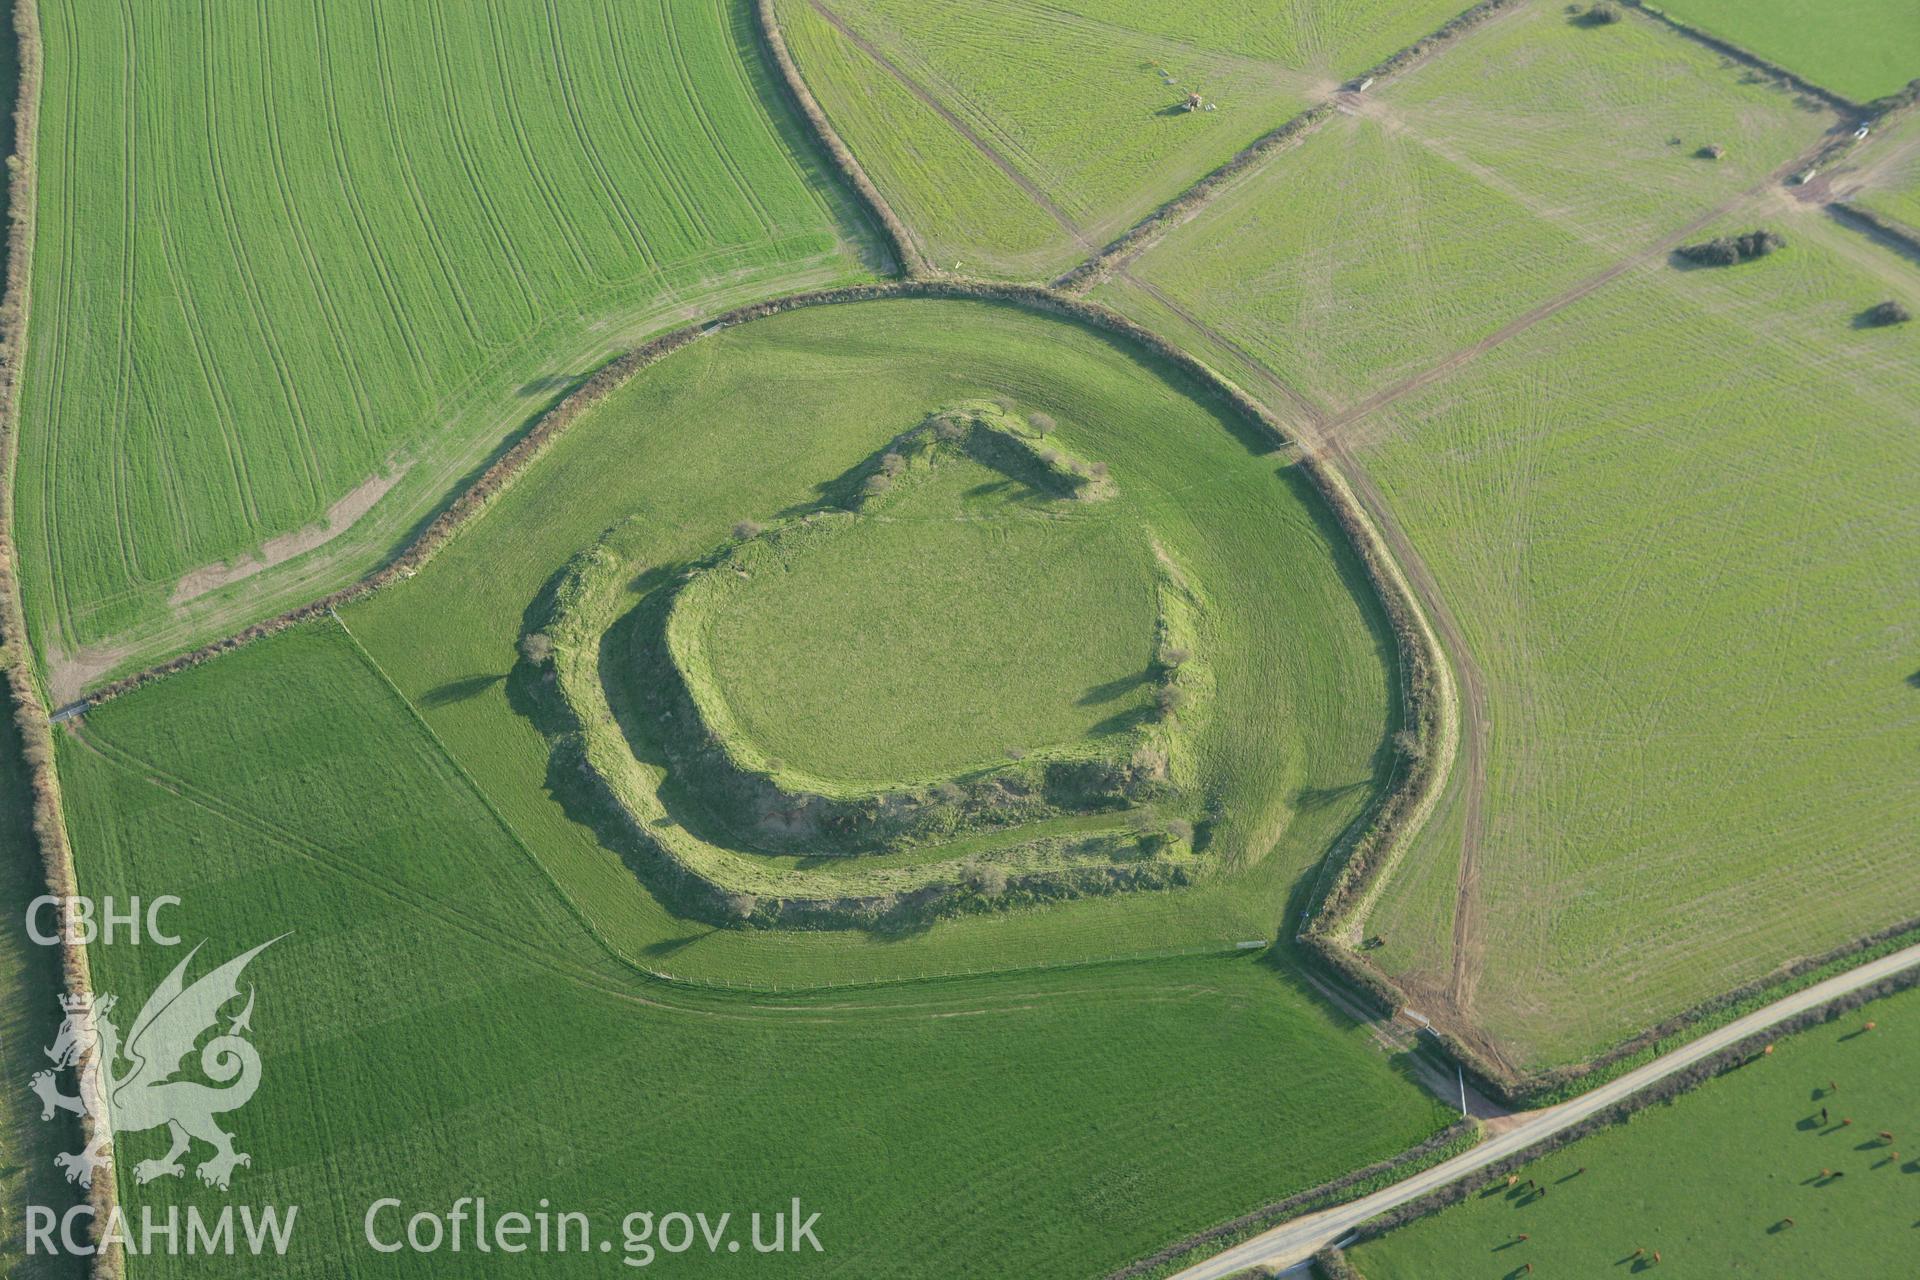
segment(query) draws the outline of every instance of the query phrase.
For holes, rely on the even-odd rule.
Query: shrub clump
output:
[[[1579,25],[1594,27],[1611,25],[1620,21],[1623,15],[1616,5],[1608,3],[1593,4],[1578,16]]]
[[[1876,305],[1865,312],[1863,318],[1868,325],[1879,327],[1905,323],[1911,320],[1911,313],[1905,306],[1896,300],[1888,300]]]
[[[1729,266],[1763,257],[1785,246],[1785,240],[1775,232],[1762,228],[1729,238],[1725,236],[1677,249],[1676,254],[1685,261],[1704,266]]]
[[[521,655],[531,665],[542,666],[548,663],[553,653],[553,642],[546,633],[535,631],[522,636],[519,646]]]

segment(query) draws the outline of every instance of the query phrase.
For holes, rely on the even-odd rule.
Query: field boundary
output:
[[[52,728],[33,668],[20,583],[15,571],[19,552],[14,540],[14,483],[17,471],[20,385],[31,305],[32,254],[36,227],[37,139],[44,56],[36,0],[15,0],[11,8],[19,62],[18,96],[14,108],[15,142],[8,166],[7,270],[0,306],[0,665],[4,665],[13,715],[21,735],[32,804],[31,827],[41,855],[48,893],[62,900],[62,938],[73,937],[72,900],[77,894],[77,883],[56,768]],[[108,1163],[92,1181],[87,1199],[95,1214],[90,1235],[97,1244],[117,1206],[117,1165]],[[62,940],[61,966],[66,997],[91,1001],[94,987],[85,946]],[[92,1268],[94,1276],[114,1280],[123,1274],[124,1256],[118,1242],[100,1248]],[[90,1143],[104,1130],[102,1100],[92,1099],[80,1130]],[[112,1159],[110,1131],[103,1150]]]
[[[1051,287],[1074,296],[1083,293],[1108,280],[1128,262],[1146,251],[1177,221],[1189,220],[1233,179],[1321,124],[1338,109],[1332,97],[1304,109],[1246,145],[1236,154],[1149,213],[1092,257],[1053,280]],[[1525,0],[1482,0],[1447,21],[1437,29],[1349,79],[1349,83],[1369,82],[1405,71],[1497,13]]]
[[[1888,240],[1894,243],[1888,247],[1920,260],[1920,232],[1866,208],[1850,200],[1832,200],[1823,206],[1826,212],[1844,225],[1874,240]]]
[[[1875,116],[1886,110],[1870,104],[1862,104],[1817,84],[1753,52],[1692,25],[1643,0],[1621,0],[1625,5],[1649,17],[1680,35],[1747,66],[1773,77],[1799,92],[1818,98],[1836,110],[1857,117]]]
[[[902,273],[915,280],[933,274],[930,266],[903,221],[895,213],[831,123],[792,58],[773,7],[775,0],[755,0],[756,28],[799,115],[814,134],[829,159],[885,233]]]

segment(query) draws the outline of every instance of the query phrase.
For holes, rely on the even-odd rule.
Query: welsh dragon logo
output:
[[[213,1154],[195,1169],[204,1184],[227,1190],[235,1167],[252,1163],[214,1119],[218,1114],[238,1109],[253,1097],[262,1075],[259,1053],[246,1038],[255,998],[249,985],[245,1007],[199,1049],[199,1071],[214,1084],[178,1077],[204,1033],[216,1029],[222,1008],[240,996],[239,979],[246,966],[277,938],[245,952],[187,986],[184,974],[201,946],[197,944],[145,1001],[124,1040],[112,1015],[117,997],[61,997],[66,1016],[47,1054],[55,1068],[36,1072],[30,1084],[43,1103],[43,1121],[61,1110],[94,1118],[94,1134],[83,1150],[54,1156],[68,1180],[89,1188],[97,1171],[111,1162],[110,1145],[115,1135],[167,1126],[172,1144],[163,1158],[138,1161],[134,1175],[140,1183],[185,1173],[181,1160],[196,1139],[213,1147]],[[68,1067],[78,1069],[78,1094],[60,1092],[56,1071]]]

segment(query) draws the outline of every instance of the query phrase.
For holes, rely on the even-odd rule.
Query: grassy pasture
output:
[[[1146,530],[1118,504],[1047,499],[970,459],[954,457],[911,485],[883,511],[825,539],[815,538],[727,594],[729,603],[701,628],[715,679],[742,730],[765,752],[817,778],[870,785],[943,777],[1003,762],[1009,749],[1030,749],[1101,735],[1112,720],[1128,721],[1150,701],[1156,615],[1153,555]]]
[[[275,1275],[495,1275],[500,1260],[474,1254],[374,1255],[360,1238],[365,1206],[383,1194],[442,1211],[460,1194],[532,1210],[539,1198],[593,1214],[602,1233],[633,1209],[746,1213],[801,1199],[821,1217],[825,1256],[755,1258],[769,1274],[898,1275],[1100,1274],[1179,1235],[1407,1146],[1446,1122],[1444,1110],[1403,1081],[1360,1031],[1337,1022],[1283,970],[1256,959],[1221,957],[765,998],[682,989],[646,979],[609,954],[418,717],[335,624],[325,621],[288,632],[97,709],[60,752],[84,893],[181,896],[180,931],[220,958],[289,930],[248,972],[259,993],[252,1027],[266,1067],[259,1095],[228,1119],[254,1164],[235,1175],[234,1199],[301,1205],[294,1252]],[[94,948],[99,988],[142,995],[179,956],[146,945]],[[126,1205],[226,1204],[191,1180],[133,1184],[130,1162],[158,1152],[161,1135],[121,1135]],[[258,1274],[250,1259],[140,1259],[140,1276]],[[600,1254],[542,1257],[539,1274],[605,1274],[612,1261]],[[689,1275],[732,1266],[694,1254],[662,1261]]]
[[[25,379],[19,499],[23,568],[37,639],[63,684],[222,632],[278,603],[319,594],[387,551],[502,439],[616,346],[709,305],[860,273],[837,227],[841,200],[795,124],[761,104],[781,101],[756,48],[746,0],[620,5],[605,0],[293,6],[160,5],[142,0],[104,20],[69,2],[46,5],[33,322]],[[191,571],[292,554],[285,564],[224,587]],[[314,526],[352,527],[315,549]]]
[[[1353,428],[1361,455],[1450,600],[1490,688],[1489,780],[1480,845],[1476,1015],[1528,1063],[1566,1061],[1802,956],[1920,912],[1909,749],[1920,715],[1910,611],[1920,585],[1906,548],[1920,532],[1914,503],[1920,374],[1913,329],[1860,329],[1857,314],[1886,295],[1920,305],[1920,274],[1902,258],[1783,198],[1771,217],[1790,243],[1776,256],[1726,270],[1638,269],[1511,340],[1454,377]],[[1374,957],[1422,989],[1445,987],[1450,969],[1460,831],[1457,813],[1433,826],[1386,892],[1370,927],[1388,942]]]
[[[1539,3],[1514,10],[1471,32],[1428,62],[1358,98],[1296,146],[1272,157],[1194,219],[1173,231],[1097,295],[1193,345],[1284,411],[1271,379],[1322,408],[1338,408],[1434,363],[1755,183],[1810,145],[1834,122],[1768,85],[1749,84],[1719,57],[1642,19],[1597,29],[1571,24],[1561,6]],[[1715,142],[1729,149],[1719,162],[1699,158],[1695,150]]]
[[[1551,1189],[1544,1199],[1484,1193],[1353,1250],[1349,1259],[1371,1280],[1498,1280],[1531,1263],[1539,1276],[1605,1276],[1652,1269],[1650,1253],[1661,1251],[1660,1277],[1791,1276],[1819,1280],[1898,1274],[1912,1254],[1919,1161],[1912,1158],[1915,1119],[1920,1117],[1920,1079],[1911,1066],[1920,1049],[1920,994],[1908,991],[1776,1044],[1774,1055],[1576,1143],[1519,1172]],[[1645,1267],[1634,1267],[1634,1250],[1646,1249]],[[1877,1138],[1883,1128],[1897,1135],[1891,1146]],[[1843,1176],[1823,1180],[1823,1168]]]
[[[1909,110],[1896,117],[1888,127],[1876,130],[1876,135],[1859,151],[1857,163],[1843,166],[1832,178],[1833,188],[1840,196],[1901,224],[1920,237],[1920,111]]]
[[[1100,956],[1270,934],[1337,834],[1363,811],[1385,768],[1383,742],[1396,726],[1386,651],[1357,572],[1304,480],[1226,417],[1099,336],[1056,320],[982,303],[901,300],[813,309],[754,322],[707,338],[646,371],[561,438],[544,459],[415,578],[344,611],[351,626],[541,859],[617,948],[669,971],[788,983]],[[635,557],[664,571],[707,553],[738,519],[771,520],[944,404],[995,394],[1057,418],[1062,448],[1107,463],[1126,502],[1208,592],[1206,654],[1215,672],[1217,709],[1195,747],[1201,775],[1218,778],[1227,817],[1209,854],[1226,872],[1202,887],[941,923],[906,947],[857,934],[764,935],[676,921],[638,882],[631,867],[549,791],[546,740],[522,713],[530,671],[514,658],[517,634],[567,560],[615,523],[637,515],[652,551]]]
[[[1844,6],[1826,6],[1802,0],[1663,0],[1657,7],[1693,26],[1790,69],[1811,82],[1862,103],[1899,90],[1920,75],[1920,25],[1906,0],[1856,0]]]
[[[1463,6],[1440,0],[1410,4],[1302,2],[1281,7],[1232,5],[1172,9],[1138,0],[1074,0],[1067,4],[1011,3],[986,9],[958,0],[827,0],[825,7],[847,30],[837,30],[812,0],[781,0],[778,10],[803,73],[832,121],[936,263],[978,274],[1042,277],[1072,264],[1251,141],[1334,89],[1341,79],[1382,59],[1438,26]],[[1187,114],[1179,104],[1194,89],[1219,108]],[[928,102],[929,97],[973,133],[976,145]]]

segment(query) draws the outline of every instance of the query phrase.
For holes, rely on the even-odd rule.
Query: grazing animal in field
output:
[[[1823,1106],[1820,1111],[1821,1123],[1827,1123],[1829,1116],[1828,1108]]]
[[[1849,1126],[1853,1123],[1851,1117],[1843,1117],[1840,1124],[1844,1127]]]
[[[1509,1187],[1513,1187],[1518,1180],[1517,1174],[1510,1174],[1507,1176],[1506,1185]]]
[[[1636,1259],[1643,1257],[1646,1251],[1643,1247],[1637,1247],[1631,1256]]]
[[[1828,1093],[1837,1093],[1837,1082],[1830,1079],[1828,1087]]]
[[[1787,1228],[1791,1228],[1796,1225],[1795,1220],[1790,1216],[1782,1219],[1782,1225]]]
[[[1520,1242],[1525,1242],[1530,1239],[1529,1235],[1525,1233],[1521,1233],[1517,1235],[1517,1240]]]
[[[1875,1021],[1870,1020],[1865,1023],[1864,1029],[1867,1031],[1872,1031],[1876,1029],[1877,1025]]]
[[[1894,1135],[1889,1131],[1884,1130],[1879,1132],[1878,1136],[1885,1142],[1889,1144],[1894,1140]]]
[[[1655,1250],[1653,1253],[1653,1261],[1658,1265],[1662,1260],[1660,1250]]]

